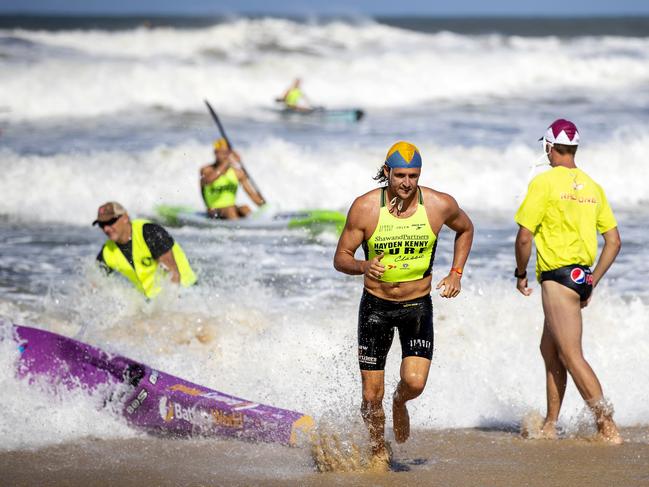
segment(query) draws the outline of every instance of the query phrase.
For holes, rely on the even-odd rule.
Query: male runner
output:
[[[375,179],[386,185],[356,198],[351,207],[335,253],[334,266],[338,271],[354,275],[364,275],[364,289],[360,304],[358,327],[358,353],[362,382],[362,400],[361,413],[370,433],[373,461],[388,466],[389,458],[384,439],[385,417],[382,402],[384,395],[384,366],[394,333],[394,328],[398,328],[402,351],[400,380],[393,395],[393,425],[395,440],[400,443],[406,441],[411,431],[406,402],[419,396],[425,387],[433,353],[433,317],[431,295],[432,266],[439,232],[444,224],[456,232],[452,267],[449,273],[437,285],[442,297],[453,298],[460,294],[463,269],[472,245],[473,224],[451,195],[418,185],[422,163],[419,151],[413,144],[401,141],[391,147]],[[362,244],[366,259],[357,260],[354,253]]]
[[[612,418],[613,408],[605,401],[599,380],[582,354],[582,320],[581,309],[590,303],[591,294],[617,256],[621,243],[616,221],[602,188],[574,163],[579,141],[579,133],[576,126],[568,120],[558,119],[550,125],[542,139],[551,169],[537,176],[530,182],[527,195],[515,216],[519,229],[515,244],[517,289],[525,296],[531,295],[526,272],[533,239],[537,250],[536,278],[541,283],[542,301],[545,318],[540,348],[545,364],[546,374],[547,411],[542,433],[546,438],[557,438],[556,424],[566,387],[568,371],[580,393],[595,414],[598,431],[602,438],[612,443],[621,443],[622,439]],[[597,252],[597,231],[603,235],[604,247],[595,268],[591,271]]]

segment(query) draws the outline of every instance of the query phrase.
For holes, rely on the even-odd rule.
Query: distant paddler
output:
[[[312,112],[315,109],[304,94],[301,88],[301,78],[296,78],[288,89],[284,93],[281,97],[276,98],[277,103],[278,102],[284,103],[286,109],[296,111]]]
[[[228,141],[223,137],[214,141],[213,146],[215,159],[213,163],[203,166],[200,171],[200,182],[202,195],[207,208],[208,215],[213,218],[228,219],[236,219],[245,217],[251,213],[249,205],[236,205],[236,194],[240,183],[253,202],[258,206],[264,205],[266,201],[251,182],[246,172],[241,165],[241,158],[239,154],[230,148]]]
[[[98,225],[108,238],[96,259],[109,274],[115,270],[130,280],[136,288],[148,298],[154,297],[160,292],[165,280],[187,287],[196,283],[196,277],[182,248],[162,226],[143,219],[130,220],[128,213],[122,205],[113,201],[99,206],[97,218],[92,225]]]

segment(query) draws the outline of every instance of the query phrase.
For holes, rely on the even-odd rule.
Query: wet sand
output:
[[[0,486],[7,486],[253,486],[318,486],[341,485],[368,486],[426,485],[445,486],[649,486],[649,428],[624,428],[625,443],[620,446],[611,446],[585,439],[524,440],[515,432],[468,429],[436,431],[414,431],[411,440],[401,445],[394,445],[394,459],[389,473],[317,473],[308,448],[287,448],[275,445],[213,440],[173,440],[148,437],[125,440],[103,440],[91,439],[30,451],[0,452]]]

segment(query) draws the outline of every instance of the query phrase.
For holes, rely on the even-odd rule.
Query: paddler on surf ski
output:
[[[281,97],[277,97],[276,101],[284,104],[285,109],[300,112],[310,112],[315,109],[308,100],[301,88],[301,78],[296,78],[288,89],[284,93]]]
[[[165,280],[186,287],[196,284],[196,277],[182,248],[162,226],[143,219],[131,220],[125,208],[115,201],[100,205],[94,225],[98,225],[108,239],[97,256],[97,261],[109,274],[116,271],[126,277],[136,288],[148,298],[154,298],[160,291]]]
[[[200,181],[201,191],[207,210],[208,215],[212,218],[227,219],[236,219],[248,216],[251,212],[249,205],[236,205],[236,195],[240,183],[248,195],[257,206],[265,205],[265,200],[251,182],[247,174],[242,168],[240,155],[230,148],[225,138],[218,138],[213,144],[215,158],[213,163],[203,166],[200,171]]]

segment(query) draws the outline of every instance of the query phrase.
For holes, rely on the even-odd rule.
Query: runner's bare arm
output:
[[[516,266],[517,272],[520,274],[526,271],[531,254],[533,235],[531,231],[523,226],[519,226],[519,230],[517,235],[515,244]],[[517,278],[517,282],[516,287],[523,295],[528,296],[532,293],[532,289],[528,287],[528,279],[527,276],[523,278]]]
[[[615,227],[602,234],[604,241],[604,246],[597,263],[593,271],[593,287],[596,287],[598,283],[610,267],[616,258],[621,248],[621,238],[617,227]]]
[[[456,297],[461,292],[461,281],[462,273],[472,246],[473,236],[474,230],[472,222],[468,216],[457,204],[454,198],[447,196],[448,217],[443,223],[455,232],[453,263],[448,275],[437,284],[436,289],[444,288],[440,295],[441,297],[450,298]]]
[[[365,274],[375,279],[379,279],[384,271],[384,266],[380,262],[384,254],[382,254],[369,261],[355,259],[355,252],[362,243],[365,237],[365,229],[366,228],[371,203],[366,196],[356,199],[349,210],[345,226],[339,240],[334,257],[334,268],[339,271],[347,274],[356,275]]]

